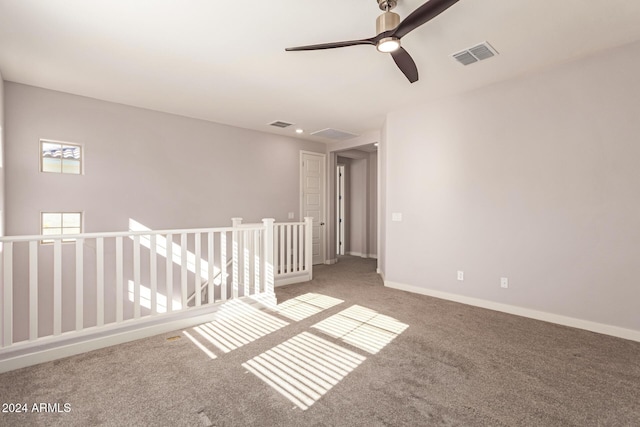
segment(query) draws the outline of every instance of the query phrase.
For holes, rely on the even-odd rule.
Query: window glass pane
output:
[[[61,171],[61,159],[57,158],[45,157],[43,157],[42,162],[42,171],[45,172],[55,172],[60,173]]]
[[[78,227],[70,227],[68,228],[63,228],[62,230],[62,234],[68,235],[69,234],[80,234],[80,228]]]
[[[51,143],[47,142],[42,142],[42,156],[45,157],[56,157],[60,158],[61,156],[61,151],[62,145],[60,144]]]
[[[74,159],[79,160],[80,158],[80,147],[78,146],[63,145],[62,148],[62,157],[65,159]]]
[[[66,228],[67,227],[74,227],[79,229],[81,220],[81,214],[79,213],[63,213],[62,218],[62,226]]]
[[[42,213],[42,224],[43,228],[60,228],[62,225],[62,213]],[[57,233],[60,234],[60,232]]]
[[[80,161],[76,160],[73,160],[66,159],[62,160],[62,173],[76,174],[80,174]]]
[[[43,228],[42,233],[44,235],[58,235],[62,234],[62,228]]]

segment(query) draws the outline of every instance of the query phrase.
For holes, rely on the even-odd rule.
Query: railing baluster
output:
[[[304,271],[304,242],[305,230],[305,226],[304,224],[296,226],[298,227],[299,233],[298,259],[298,271]]]
[[[188,295],[187,288],[188,284],[187,281],[188,277],[187,254],[187,233],[181,233],[181,291],[181,305],[182,309],[187,309],[187,303]]]
[[[53,267],[54,271],[53,304],[53,327],[54,335],[60,335],[62,328],[62,310],[61,306],[62,290],[62,266],[61,239],[54,239],[54,263]]]
[[[260,230],[254,230],[253,235],[253,240],[254,278],[254,293],[259,295],[260,291],[260,284],[261,280],[260,271],[260,264],[261,260],[260,253],[261,249],[260,240]]]
[[[38,338],[38,241],[30,241],[29,244],[29,327],[29,340],[32,341]]]
[[[285,245],[286,247],[285,238],[285,228],[283,225],[279,225],[280,237],[280,254],[278,262],[278,267],[275,271],[281,274],[286,273],[285,266]]]
[[[166,286],[165,290],[166,296],[166,312],[168,313],[172,312],[173,308],[173,234],[167,234],[166,237],[166,277],[165,282]]]
[[[251,278],[250,273],[250,260],[251,262],[250,253],[250,249],[249,232],[245,230],[242,231],[243,251],[243,286],[243,296],[249,295],[250,291],[250,282]]]
[[[286,227],[287,244],[286,245],[286,272],[288,273],[292,272],[291,264],[292,244],[291,240],[292,238],[292,227],[289,223]]]
[[[227,249],[226,244],[227,236],[224,230],[221,234],[220,242],[221,258],[220,264],[221,274],[220,273],[221,281],[221,300],[226,301],[227,299]]]
[[[238,298],[238,271],[239,267],[238,263],[240,254],[239,249],[238,231],[235,228],[232,232],[232,298]]]
[[[213,285],[214,277],[214,233],[209,231],[208,236],[208,285],[207,283],[208,288],[207,292],[208,296],[208,303],[214,303],[214,289]]]
[[[10,346],[13,342],[13,242],[7,242],[3,244],[3,299],[4,303],[3,312],[3,346]]]
[[[79,238],[75,240],[76,258],[76,302],[75,300],[76,308],[76,331],[79,331],[83,329],[84,319],[84,291],[83,268],[83,261],[84,239]]]
[[[149,265],[150,271],[150,304],[151,314],[154,315],[158,313],[157,300],[157,246],[156,242],[157,238],[156,234],[150,234],[150,261]]]
[[[293,233],[293,239],[292,237],[293,243],[291,256],[292,260],[292,271],[297,273],[298,269],[298,230],[299,226],[296,224],[294,224],[292,229]]]
[[[123,321],[123,283],[124,279],[123,258],[123,241],[122,237],[116,237],[116,322],[119,323]]]
[[[140,318],[141,313],[140,298],[141,273],[140,270],[140,236],[136,235],[132,237],[134,242],[133,253],[133,258],[134,292],[134,318]]]
[[[104,326],[104,238],[100,237],[96,239],[96,322],[97,326]]]
[[[195,245],[195,277],[194,281],[195,303],[196,308],[201,305],[202,282],[201,273],[201,233],[194,233]]]

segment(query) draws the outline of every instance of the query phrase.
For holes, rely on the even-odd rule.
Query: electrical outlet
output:
[[[508,288],[509,286],[508,282],[508,278],[504,277],[503,276],[500,280],[500,284],[502,288]]]
[[[462,271],[457,271],[457,280],[459,281],[463,281],[464,279],[464,272]]]
[[[288,219],[294,219],[295,215],[294,216],[294,212],[289,212],[288,215]]]

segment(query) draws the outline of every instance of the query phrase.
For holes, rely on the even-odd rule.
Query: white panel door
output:
[[[301,205],[302,217],[313,217],[313,238],[312,242],[313,254],[313,264],[323,264],[325,261],[325,206],[325,155],[306,152],[301,152]]]

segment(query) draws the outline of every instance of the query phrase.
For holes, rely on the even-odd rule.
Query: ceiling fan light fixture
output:
[[[378,43],[376,47],[378,51],[385,53],[389,53],[394,51],[400,48],[400,39],[393,37],[388,37],[381,39]]]

